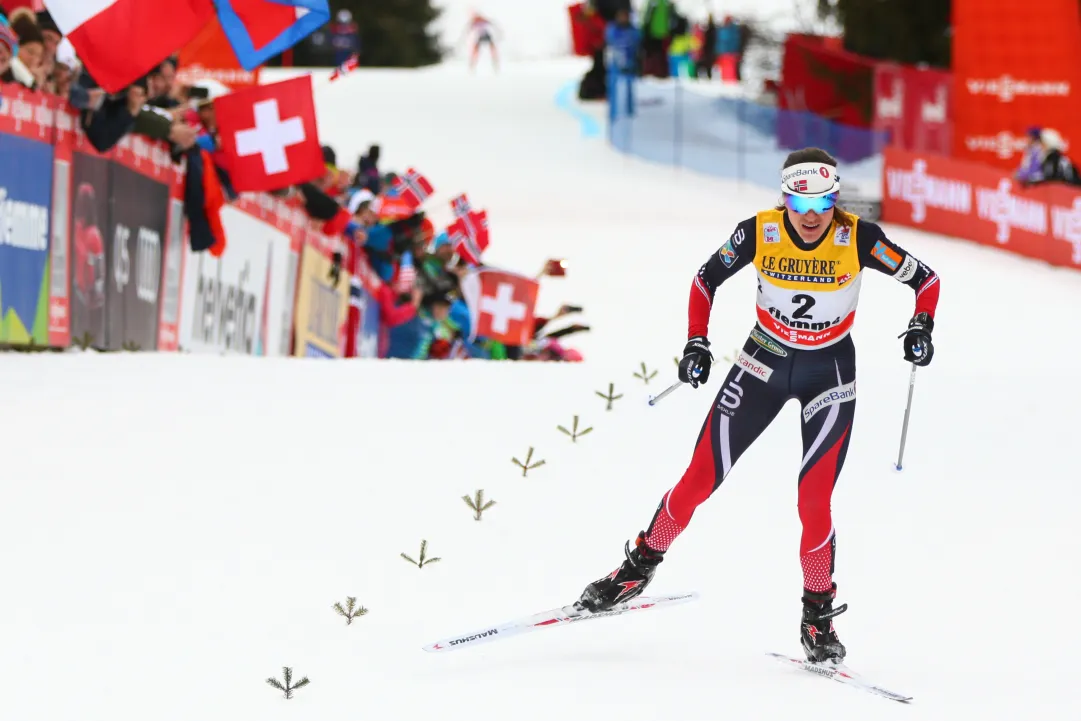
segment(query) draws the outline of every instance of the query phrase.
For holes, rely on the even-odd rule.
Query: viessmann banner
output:
[[[883,186],[883,220],[969,240],[1060,266],[1081,269],[1081,189],[1059,184],[1043,184],[1028,188],[1019,187],[1010,174],[985,165],[931,154],[912,153],[891,148],[885,152],[885,176]]]
[[[1081,3],[1074,0],[953,0],[953,58],[955,118],[954,153],[957,158],[976,160],[1004,168],[1017,168],[1025,141],[1025,130],[1033,126],[1056,128],[1073,148],[1081,147],[1081,29]]]

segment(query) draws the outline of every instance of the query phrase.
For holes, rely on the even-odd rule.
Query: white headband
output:
[[[815,162],[798,163],[782,170],[782,192],[789,194],[812,198],[825,196],[840,190],[840,181],[836,166]]]

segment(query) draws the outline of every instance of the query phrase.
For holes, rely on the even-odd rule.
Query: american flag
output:
[[[357,69],[359,66],[359,55],[354,53],[351,57],[333,71],[329,77],[328,82],[333,82],[350,73]]]
[[[412,255],[409,253],[404,253],[401,259],[398,270],[395,284],[395,288],[398,293],[406,293],[412,290],[417,276],[417,273],[413,263]]]

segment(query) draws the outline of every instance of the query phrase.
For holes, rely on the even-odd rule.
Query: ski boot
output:
[[[803,609],[801,627],[801,641],[808,660],[817,663],[828,662],[841,663],[846,655],[846,647],[840,642],[834,627],[832,619],[847,610],[847,604],[843,604],[834,609],[832,604],[836,594],[836,584],[833,584],[832,590],[824,592],[812,592],[805,589],[802,597]]]
[[[664,552],[651,549],[644,543],[644,533],[640,533],[635,542],[635,547],[631,548],[628,541],[625,545],[625,560],[622,565],[610,574],[588,585],[574,606],[578,611],[598,612],[607,610],[619,603],[628,601],[641,594],[652,579],[657,567],[663,559]]]

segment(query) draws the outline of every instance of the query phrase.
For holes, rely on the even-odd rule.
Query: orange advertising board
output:
[[[180,50],[178,76],[179,82],[189,85],[207,78],[216,80],[234,90],[258,84],[259,67],[252,71],[247,71],[242,67],[219,22],[217,19],[210,23],[190,42]]]
[[[1036,126],[1056,129],[1071,147],[1081,149],[1081,43],[1081,3],[1075,0],[953,0],[954,157],[987,163],[1002,168],[1016,168],[1020,162],[1028,128]]]

